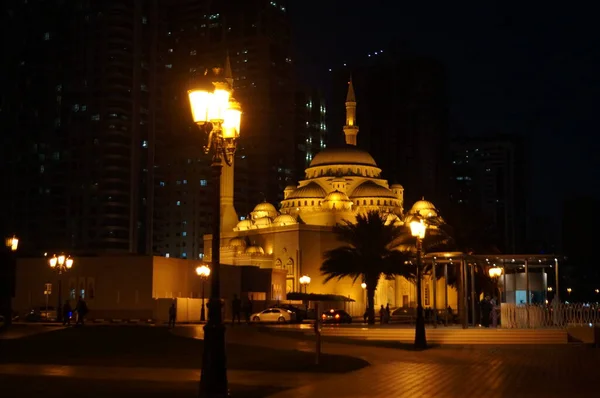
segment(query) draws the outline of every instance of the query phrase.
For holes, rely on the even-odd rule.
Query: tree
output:
[[[366,284],[368,307],[368,320],[370,325],[375,323],[374,297],[378,282],[382,274],[389,277],[406,273],[404,264],[410,260],[410,255],[394,249],[393,243],[399,238],[403,231],[400,227],[386,224],[386,216],[376,211],[370,211],[365,214],[356,215],[356,224],[346,220],[334,227],[334,231],[340,241],[347,244],[324,253],[324,260],[320,269],[325,278],[325,283],[335,278],[339,280],[346,277],[350,277],[355,281],[359,279]]]

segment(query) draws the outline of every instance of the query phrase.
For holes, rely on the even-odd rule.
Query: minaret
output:
[[[221,199],[221,231],[226,232],[232,232],[239,220],[237,213],[234,207],[234,159],[232,159],[230,166],[223,162],[221,177],[221,185],[220,189]],[[228,53],[227,55],[224,68],[224,78],[229,85],[231,90],[233,91],[233,78],[229,55]]]
[[[352,78],[350,78],[347,96],[345,104],[346,108],[346,124],[343,129],[345,134],[346,144],[357,146],[357,136],[359,129],[356,123],[356,102]]]

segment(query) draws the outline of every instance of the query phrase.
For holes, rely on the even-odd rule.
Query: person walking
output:
[[[247,302],[245,308],[245,315],[246,321],[249,325],[251,321],[252,310],[253,312],[253,307],[252,296],[248,297]]]
[[[391,315],[390,306],[388,302],[385,308],[386,316],[386,322],[384,323],[389,323],[390,321]]]
[[[86,316],[88,312],[88,308],[86,303],[82,296],[80,296],[77,304],[75,310],[77,313],[77,318],[76,325],[80,325],[83,326],[85,321],[85,316]]]
[[[386,314],[386,310],[382,304],[380,308],[379,315],[380,313],[380,324],[383,324],[385,322]]]
[[[232,326],[235,322],[236,317],[239,325],[241,322],[240,316],[241,310],[241,301],[237,296],[236,294],[233,295],[232,306]]]
[[[66,300],[63,306],[63,326],[70,326],[71,323],[72,311],[69,300]]]
[[[174,301],[169,309],[169,315],[168,326],[169,328],[173,327],[174,328],[175,327],[176,317],[176,305]]]

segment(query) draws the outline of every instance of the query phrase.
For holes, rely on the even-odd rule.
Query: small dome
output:
[[[254,245],[247,247],[245,251],[246,254],[264,254],[264,251],[262,247],[257,245]]]
[[[290,185],[286,186],[284,190],[287,191],[292,191],[296,189],[297,187],[294,185]]]
[[[409,213],[412,214],[418,214],[422,217],[437,217],[438,215],[437,210],[432,202],[427,201],[423,199],[415,202],[411,209]]]
[[[318,183],[312,182],[304,186],[298,188],[293,192],[289,195],[287,199],[297,199],[312,198],[316,198],[320,199],[325,198],[326,192]]]
[[[271,204],[265,201],[256,205],[254,209],[251,213],[253,219],[257,219],[265,217],[269,217],[274,218],[279,214],[276,208]]]
[[[237,225],[235,229],[239,231],[243,231],[255,228],[254,223],[251,219],[246,219],[241,221],[237,224]]]
[[[400,184],[392,184],[390,187],[390,189],[402,189],[403,191],[404,187]]]
[[[368,181],[358,186],[352,193],[351,196],[353,198],[366,198],[364,197],[373,198],[396,198],[396,195],[388,189],[371,181]]]
[[[347,195],[342,192],[338,191],[333,191],[327,195],[324,200],[325,201],[334,201],[345,202],[350,201],[350,200]]]
[[[329,165],[362,165],[376,167],[378,166],[372,156],[367,152],[353,145],[343,145],[345,146],[334,148],[329,148],[316,154],[311,162],[309,167],[313,167]]]
[[[237,237],[233,237],[229,242],[229,246],[232,247],[238,247],[245,248],[246,246],[246,242],[243,238]]]
[[[262,217],[254,220],[254,225],[258,228],[263,228],[270,227],[272,223],[272,219],[269,217]]]
[[[325,198],[323,202],[322,206],[330,209],[345,210],[349,210],[353,204],[351,200],[349,199],[347,195],[342,192],[336,190],[328,194]]]
[[[274,225],[281,226],[297,224],[297,220],[292,216],[288,214],[282,214],[275,218],[273,222]]]

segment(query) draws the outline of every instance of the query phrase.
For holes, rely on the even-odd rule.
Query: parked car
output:
[[[251,317],[252,322],[276,322],[280,323],[291,322],[295,320],[295,314],[290,310],[285,309],[281,308],[269,308],[254,314]]]
[[[391,311],[390,322],[393,323],[414,323],[416,318],[416,309],[412,308],[403,307],[399,307]]]
[[[299,322],[299,323],[303,322],[303,320],[307,319],[307,311],[304,309],[299,308],[290,304],[277,304],[279,305],[274,305],[273,308],[279,308],[291,311],[295,314],[295,322]]]
[[[48,307],[47,310],[44,305],[43,307],[37,307],[33,308],[27,313],[25,317],[25,321],[30,322],[53,321],[57,321],[57,313],[55,307]]]
[[[346,311],[337,309],[331,309],[322,313],[321,317],[322,323],[352,323],[352,318]]]

